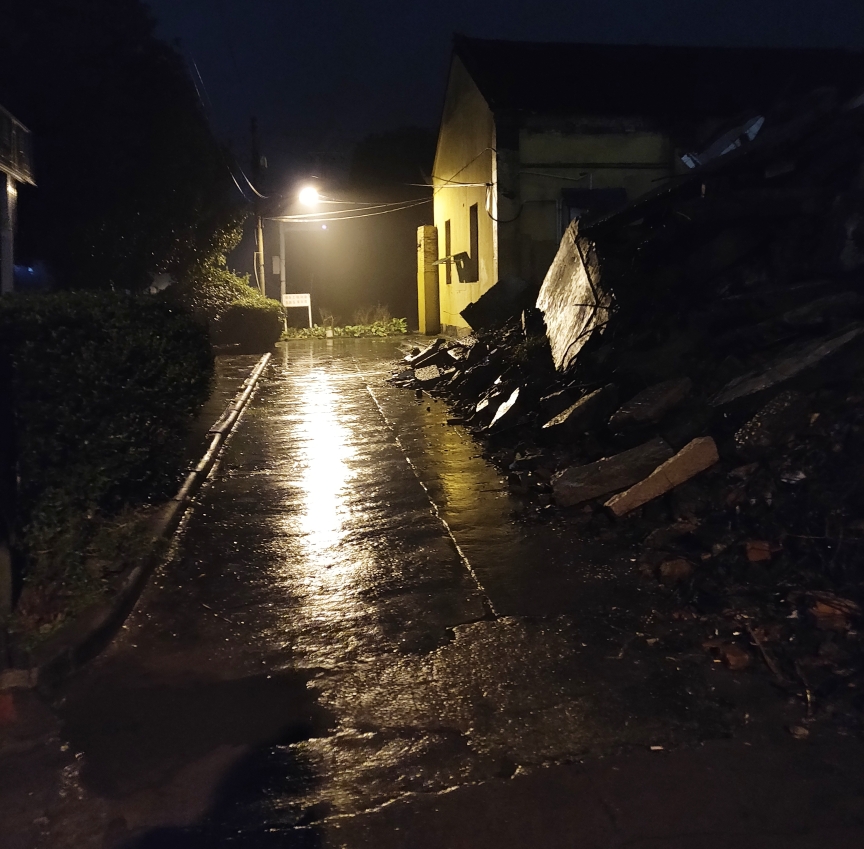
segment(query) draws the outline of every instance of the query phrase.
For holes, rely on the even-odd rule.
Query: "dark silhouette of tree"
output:
[[[35,176],[39,188],[23,191],[20,201],[19,252],[24,259],[45,259],[62,287],[139,289],[149,282],[149,272],[170,271],[181,278],[228,248],[242,214],[224,154],[212,136],[183,60],[177,51],[154,36],[154,22],[141,0],[8,0],[0,6],[0,51],[5,63],[0,79],[0,101],[33,131]]]
[[[374,188],[380,191],[398,195],[402,193],[413,197],[418,196],[418,188],[407,184],[428,183],[435,154],[437,135],[434,131],[427,128],[409,126],[382,133],[369,135],[358,143],[354,150],[350,164],[349,181],[359,188]]]

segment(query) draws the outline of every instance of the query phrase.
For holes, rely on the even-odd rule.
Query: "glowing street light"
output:
[[[286,305],[287,294],[285,236],[285,221],[279,221],[279,258],[280,284],[282,304]],[[323,200],[315,186],[308,185],[300,190],[298,197],[300,203],[307,206],[316,206]],[[311,309],[311,303],[309,309],[309,323],[312,327]],[[327,231],[327,224],[322,224],[321,229]],[[287,315],[284,323],[287,330]]]
[[[299,200],[303,205],[314,206],[319,202],[320,196],[316,188],[312,186],[307,186],[300,191],[299,196]]]

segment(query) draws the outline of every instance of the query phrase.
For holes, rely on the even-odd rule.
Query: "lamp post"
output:
[[[286,269],[285,221],[279,221],[279,247],[280,269],[280,286],[281,302],[283,306],[284,326],[287,332],[287,315],[284,311],[286,307],[287,286]],[[299,193],[299,201],[303,204],[309,206],[317,206],[320,200],[320,196],[315,186],[305,186]],[[311,328],[311,303],[309,318]]]

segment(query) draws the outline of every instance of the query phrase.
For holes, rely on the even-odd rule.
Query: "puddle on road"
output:
[[[692,732],[693,717],[673,695],[684,683],[674,668],[644,681],[648,669],[636,648],[634,657],[618,659],[617,653],[598,658],[598,645],[587,648],[578,630],[564,617],[546,623],[507,618],[456,627],[454,641],[424,656],[384,656],[339,675],[314,682],[323,703],[346,728],[460,733],[476,755],[521,765],[561,761],[631,744],[670,744]]]

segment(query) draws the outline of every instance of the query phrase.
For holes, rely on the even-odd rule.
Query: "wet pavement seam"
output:
[[[486,620],[498,620],[500,617],[474,569],[433,498],[428,488],[422,479],[392,424],[387,418],[371,386],[366,382],[366,389],[373,401],[383,421],[390,431],[405,460],[430,503],[432,511],[442,525],[453,544],[462,562],[474,581],[480,594],[481,601],[488,614]]]

